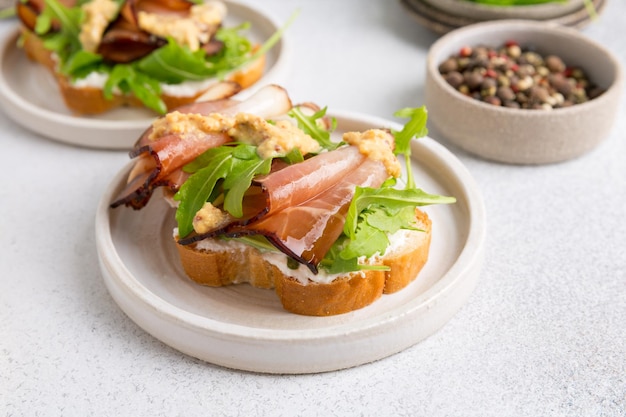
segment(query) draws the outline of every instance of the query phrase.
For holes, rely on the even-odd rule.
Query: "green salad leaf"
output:
[[[387,181],[381,188],[357,187],[347,215],[344,230],[345,240],[335,242],[336,249],[329,254],[336,256],[332,260],[342,259],[342,263],[354,259],[345,265],[353,265],[361,256],[370,257],[378,253],[383,255],[390,243],[389,236],[401,229],[418,230],[415,226],[415,207],[433,204],[453,204],[456,200],[452,197],[429,194],[418,188],[408,189],[401,189],[393,188],[395,181]],[[337,272],[349,272],[353,270],[340,270],[336,264],[330,269]],[[330,259],[321,265],[331,265]]]
[[[160,97],[161,89],[159,82],[143,73],[136,71],[135,65],[127,64],[118,64],[113,67],[104,86],[103,91],[105,98],[111,99],[116,88],[125,93],[132,93],[148,107],[159,113],[164,113],[168,110]]]
[[[226,146],[222,146],[216,148],[210,149],[203,153],[202,158],[210,161],[207,165],[198,169],[183,183],[178,192],[174,195],[174,199],[180,202],[175,215],[178,224],[179,236],[184,237],[188,235],[193,229],[193,219],[195,215],[209,199],[217,185],[219,181],[225,178],[231,170],[234,147]]]
[[[233,162],[231,171],[222,184],[225,196],[224,201],[224,210],[228,212],[235,217],[240,218],[243,214],[243,210],[242,203],[244,194],[250,187],[254,176],[261,174],[266,174],[270,173],[272,158],[262,159],[256,152],[256,147],[249,145],[240,145],[233,151]],[[237,152],[240,150],[244,150],[244,152]]]
[[[16,8],[14,7],[5,7],[7,8],[0,9],[0,20],[11,18],[15,16],[16,14]]]
[[[45,0],[44,3],[45,6],[36,21],[35,32],[38,34],[45,34],[51,30],[52,22],[56,20],[56,21],[60,22],[60,31],[70,37],[78,39],[78,36],[80,32],[80,24],[83,18],[83,13],[82,9],[75,7],[68,7],[56,0]]]
[[[361,187],[357,187],[355,194],[350,205],[344,226],[344,233],[351,239],[355,239],[358,226],[361,221],[367,218],[368,213],[366,209],[372,206],[384,207],[393,216],[394,210],[398,210],[408,206],[413,208],[433,204],[447,204],[456,202],[454,198],[427,193],[418,188],[400,189],[392,188],[394,181],[389,181],[380,188]],[[399,217],[398,221],[403,221]]]
[[[95,71],[102,71],[103,64],[103,60],[100,55],[83,50],[80,50],[68,57],[62,65],[61,72],[67,74],[73,74],[77,78],[83,78]]]
[[[411,155],[411,141],[414,137],[418,138],[426,136],[428,132],[426,125],[428,113],[426,107],[424,106],[417,108],[404,108],[394,113],[394,117],[409,118],[401,131],[397,132],[393,132],[395,139],[396,146],[395,151],[396,155],[404,155],[405,166],[410,167]],[[415,187],[412,170],[407,169],[407,188],[411,188]]]
[[[389,236],[401,229],[415,230],[415,207],[433,204],[450,204],[455,202],[456,198],[426,193],[415,186],[411,169],[406,169],[407,179],[405,189],[396,188],[397,183],[396,179],[388,179],[380,188],[357,187],[346,216],[342,238],[336,242],[320,265],[331,273],[350,272],[359,269],[368,269],[372,266],[357,263],[360,256],[370,257],[377,253],[383,254],[389,245]],[[394,151],[398,155],[404,155],[406,167],[410,167],[411,139],[426,136],[427,108],[423,106],[418,108],[405,108],[394,113],[398,117],[408,117],[409,120],[400,131],[393,131],[396,146]]]
[[[224,48],[218,54],[208,57],[209,62],[214,66],[216,75],[220,77],[233,68],[241,67],[248,62],[252,62],[252,45],[248,39],[242,36],[240,32],[248,30],[251,25],[248,23],[244,23],[238,26],[230,28],[221,28],[216,34],[216,39],[224,42]]]
[[[312,115],[308,116],[298,107],[293,107],[288,113],[288,115],[296,120],[299,128],[318,142],[323,149],[330,150],[334,150],[343,143],[341,142],[333,142],[331,139],[331,132],[335,130],[336,126],[336,119],[332,119],[331,128],[327,130],[324,123],[321,119],[325,117],[327,109],[326,107],[316,112]]]
[[[81,49],[81,45],[78,36],[80,32],[80,25],[83,19],[83,10],[79,7],[67,7],[57,0],[44,0],[44,8],[37,18],[35,25],[35,31],[43,40],[44,47],[56,53],[63,63],[70,56],[77,51]],[[60,29],[57,31],[52,31],[52,21],[56,21],[60,23]]]
[[[374,265],[360,264],[358,257],[352,256],[350,257],[340,256],[349,239],[345,235],[341,235],[322,260],[319,265],[320,268],[325,270],[329,274],[337,274],[361,270],[388,270],[389,268],[383,265]]]
[[[199,81],[215,75],[216,72],[212,63],[207,61],[205,52],[201,49],[193,52],[187,47],[179,45],[174,39],[168,37],[168,43],[140,60],[135,64],[138,70],[155,79],[168,84],[177,84],[188,80]]]
[[[244,194],[250,186],[255,175],[270,173],[272,158],[264,159],[257,154],[255,146],[239,143],[225,145],[205,151],[202,155],[185,169],[195,171],[183,184],[173,198],[180,202],[176,214],[180,237],[186,237],[193,229],[193,218],[207,201],[214,203],[218,198],[223,199],[223,209],[238,219],[243,215],[242,203]],[[202,161],[208,161],[204,166],[200,166]]]

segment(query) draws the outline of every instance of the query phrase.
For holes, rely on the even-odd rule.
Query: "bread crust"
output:
[[[312,316],[327,316],[341,314],[362,308],[374,302],[385,293],[392,293],[403,289],[416,278],[428,260],[432,231],[432,223],[427,214],[416,208],[416,226],[423,231],[410,231],[411,237],[392,253],[384,256],[379,263],[390,267],[389,271],[371,270],[351,273],[327,283],[318,283],[309,281],[305,284],[293,276],[285,274],[277,267],[266,259],[261,251],[252,247],[225,248],[221,250],[210,250],[198,249],[193,244],[185,246],[176,243],[181,263],[187,276],[198,284],[216,287],[246,282],[255,287],[268,289],[274,288],[284,309],[293,313]]]
[[[52,52],[45,48],[41,38],[22,25],[22,46],[29,59],[46,67],[55,78],[61,94],[67,107],[73,112],[77,114],[91,115],[100,114],[122,106],[137,107],[145,107],[142,102],[132,95],[114,94],[111,99],[105,99],[102,88],[90,87],[75,87],[68,78],[57,72],[56,65]],[[266,56],[264,55],[244,67],[231,73],[225,77],[225,81],[233,81],[240,85],[242,89],[248,88],[261,78],[265,70]],[[161,98],[169,111],[186,104],[192,103],[202,97],[210,86],[203,90],[198,90],[195,94],[188,96],[173,96],[162,93]]]

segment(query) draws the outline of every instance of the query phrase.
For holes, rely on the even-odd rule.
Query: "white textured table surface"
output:
[[[97,201],[113,175],[127,162],[126,152],[90,150],[64,145],[30,133],[0,113],[0,175],[2,179],[0,217],[0,416],[274,415],[580,416],[626,416],[626,108],[623,102],[612,136],[593,152],[574,161],[549,166],[527,167],[502,165],[480,160],[451,147],[472,173],[484,193],[488,222],[486,258],[480,283],[467,304],[442,330],[418,345],[387,359],[344,371],[302,376],[273,376],[231,371],[185,356],[149,336],[125,316],[110,297],[99,274],[94,238],[94,217]],[[351,110],[388,118],[397,108],[422,105],[426,50],[438,36],[417,25],[397,1],[269,0],[257,2],[282,22],[298,7],[302,13],[289,32],[294,44],[292,72],[283,83],[296,100],[312,100],[333,109]],[[600,20],[583,32],[604,44],[626,65],[626,1],[610,0]],[[0,22],[0,34],[6,34],[15,22]]]

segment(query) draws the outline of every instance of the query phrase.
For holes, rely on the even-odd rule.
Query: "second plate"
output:
[[[349,313],[328,317],[309,317],[292,314],[284,311],[274,291],[255,288],[246,284],[215,288],[203,287],[187,278],[180,264],[172,235],[175,224],[173,208],[156,196],[140,211],[122,208],[110,209],[109,204],[123,187],[132,164],[128,164],[113,180],[100,202],[96,217],[96,239],[103,278],[113,298],[129,317],[150,334],[182,352],[212,363],[235,369],[271,373],[308,373],[336,370],[363,364],[400,352],[431,335],[446,323],[465,303],[477,282],[482,264],[485,234],[485,212],[481,195],[471,175],[454,155],[429,137],[414,141],[412,167],[417,184],[427,192],[456,196],[456,204],[425,207],[434,224],[429,260],[417,279],[400,292],[384,295],[368,307]],[[385,120],[351,113],[336,113],[338,132],[364,130],[375,127],[386,127],[400,130],[400,126]]]
[[[53,76],[44,67],[29,60],[17,44],[20,31],[16,30],[4,38],[0,47],[0,104],[7,115],[22,126],[39,134],[57,141],[91,148],[112,149],[130,149],[140,135],[156,118],[155,114],[140,108],[119,108],[101,115],[93,116],[76,116],[66,108]],[[262,43],[278,30],[279,26],[274,19],[249,6],[231,1],[225,1],[228,8],[228,14],[225,20],[225,26],[232,27],[248,21],[251,25],[248,35],[253,42]],[[240,98],[250,94],[263,85],[280,82],[288,69],[288,42],[284,33],[279,42],[268,52],[264,76],[253,86],[240,93]]]

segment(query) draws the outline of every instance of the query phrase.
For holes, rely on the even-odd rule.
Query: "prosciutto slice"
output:
[[[139,28],[137,14],[142,11],[154,14],[184,16],[188,14],[193,3],[186,0],[127,0],[123,5],[117,18],[109,26],[105,32],[97,51],[106,61],[117,63],[128,63],[143,57],[167,43],[165,39],[150,34]]]
[[[123,18],[121,13],[116,20],[111,24],[103,36],[98,47],[97,51],[106,61],[114,63],[128,63],[139,59],[149,54],[167,43],[164,39],[153,36],[146,32],[142,31],[132,23]]]
[[[299,262],[305,264],[313,273],[317,273],[319,264],[334,243],[341,234],[345,223],[345,217],[357,186],[379,187],[389,176],[387,170],[381,162],[366,158],[359,166],[338,182],[323,192],[311,199],[294,206],[287,207],[250,224],[231,228],[226,235],[232,237],[247,235],[259,234],[264,236],[281,251]]]
[[[325,191],[331,186],[337,183],[362,163],[365,157],[359,151],[357,147],[348,146],[332,152],[323,153],[297,164],[292,165],[259,179],[255,180],[255,184],[260,186],[267,196],[268,214],[293,206],[298,205]]]
[[[253,114],[266,119],[285,115],[293,106],[290,98],[287,92],[284,88],[274,84],[269,84],[260,89],[243,101],[229,100],[225,100],[220,103],[213,100],[200,100],[196,102],[179,107],[176,110],[182,113],[194,113],[204,115],[208,115],[215,112],[218,112],[224,115],[233,116],[239,113],[246,113]],[[222,91],[226,91],[230,88],[227,84],[223,83],[214,87],[207,94],[215,95]]]
[[[297,164],[288,165],[279,169],[274,168],[272,173],[254,180],[252,186],[244,197],[242,205],[244,210],[242,218],[236,219],[227,224],[201,234],[194,234],[180,239],[179,244],[188,244],[211,237],[227,234],[234,230],[240,230],[239,227],[255,222],[264,217],[288,208],[299,205],[318,196],[334,186],[356,169],[363,163],[366,157],[359,152],[358,148],[351,146],[346,146],[335,151],[322,153]]]
[[[148,128],[138,141],[136,146],[130,153],[130,158],[138,158],[129,175],[128,184],[111,205],[115,207],[122,205],[140,209],[146,205],[154,189],[160,186],[168,186],[175,192],[181,184],[170,181],[171,178],[186,178],[175,173],[208,149],[220,146],[232,140],[226,133],[198,133],[191,137],[188,133],[184,138],[177,135],[168,135],[153,140],[149,138],[152,129]],[[253,112],[267,118],[284,115],[292,106],[289,96],[284,88],[274,85],[269,85],[262,88],[244,101],[237,101],[227,98],[201,103],[195,103],[182,109],[182,113],[201,113],[202,109],[208,113],[219,112],[226,115],[234,115],[240,112]]]
[[[162,186],[169,186],[174,192],[181,184],[167,180],[171,178],[185,178],[182,174],[182,167],[193,160],[208,149],[222,145],[230,141],[229,137],[222,133],[207,133],[202,136],[192,138],[182,139],[178,136],[174,135],[165,136],[148,145],[142,146],[131,153],[131,157],[142,155],[129,175],[129,181],[124,189],[111,205],[113,207],[124,205],[137,209],[144,207],[147,203],[155,188]]]

